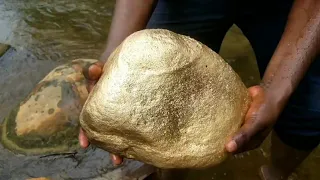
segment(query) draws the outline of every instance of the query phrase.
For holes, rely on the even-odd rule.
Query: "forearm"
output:
[[[121,44],[121,43],[126,37],[135,32],[141,30],[145,28],[150,18],[157,0],[117,0],[116,3],[114,13],[111,24],[105,51],[100,58],[104,63],[109,56],[116,47]]]
[[[283,108],[289,98],[307,71],[315,57],[319,54],[320,48],[320,0],[296,0],[291,10],[285,31],[263,77],[262,81],[262,85],[267,93],[280,108]]]

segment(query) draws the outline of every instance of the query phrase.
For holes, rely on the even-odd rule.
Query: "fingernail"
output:
[[[79,142],[81,147],[84,148],[84,145],[81,139],[80,142]]]
[[[83,141],[85,140],[80,140],[80,146],[85,149],[86,148],[89,146],[89,143],[85,142]]]
[[[112,160],[114,161],[118,160],[117,159],[115,155],[111,155]]]
[[[117,166],[122,163],[118,162],[119,161],[117,157],[118,156],[112,155],[111,154],[112,161],[114,166]]]
[[[80,147],[84,148],[83,147],[83,142],[82,137],[82,133],[80,132],[79,134],[79,138],[78,136]]]
[[[237,149],[237,145],[235,141],[233,140],[229,142],[226,146],[227,151],[233,153],[231,152],[235,152]]]

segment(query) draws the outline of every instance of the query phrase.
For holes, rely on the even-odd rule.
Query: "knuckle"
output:
[[[247,142],[248,142],[249,138],[248,134],[247,133],[242,131],[243,132],[240,132],[236,138],[236,143],[240,146],[241,146]]]

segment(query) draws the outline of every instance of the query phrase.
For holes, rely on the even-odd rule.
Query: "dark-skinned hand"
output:
[[[99,79],[103,72],[103,63],[99,61],[83,69],[83,73],[85,77],[87,80],[87,88],[88,92],[92,92],[91,91]],[[89,146],[89,142],[88,139],[85,134],[84,130],[80,128],[79,135],[79,141],[80,145],[82,148],[86,148]],[[124,159],[119,156],[112,154],[110,154],[110,157],[113,162],[114,165],[118,165],[122,163],[123,160]]]
[[[265,89],[260,86],[253,86],[248,89],[250,95],[252,99],[252,101],[245,117],[244,123],[242,125],[240,129],[234,136],[230,138],[225,147],[226,147],[227,152],[235,154],[240,153],[247,151],[252,150],[260,146],[270,132],[278,116],[280,109],[274,101],[274,99],[266,93]]]

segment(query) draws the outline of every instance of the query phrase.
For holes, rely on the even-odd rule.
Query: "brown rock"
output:
[[[30,178],[25,180],[51,180],[48,178],[44,177],[40,177],[38,178]]]
[[[82,71],[73,65],[82,61],[92,63],[96,61],[92,60],[76,60],[71,64],[64,64],[54,69],[43,79],[38,83],[36,87],[26,100],[21,104],[16,117],[16,134],[19,136],[29,134],[32,132],[42,136],[50,136],[64,128],[64,125],[70,121],[78,121],[78,117],[81,109],[88,95]]]
[[[0,43],[0,57],[11,47],[9,45],[3,44]]]
[[[224,146],[228,138],[237,131],[244,119],[250,100],[247,90],[240,78],[226,62],[216,53],[201,43],[191,38],[165,30],[158,29],[156,30],[145,30],[137,32],[128,37],[111,55],[104,67],[104,73],[88,98],[80,115],[80,122],[91,142],[99,147],[108,151],[144,162],[160,168],[202,168],[215,165],[223,161],[227,156]]]
[[[1,140],[4,146],[16,152],[24,154],[34,154],[55,153],[59,153],[72,151],[78,147],[79,116],[83,105],[87,98],[88,94],[86,87],[86,82],[82,72],[83,67],[97,61],[89,59],[78,59],[71,62],[59,66],[54,69],[43,78],[23,101],[19,104],[17,108],[14,108],[6,118],[2,127],[2,133]]]

